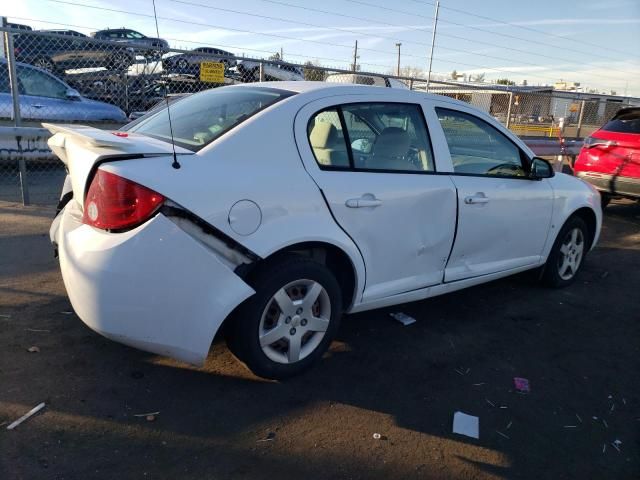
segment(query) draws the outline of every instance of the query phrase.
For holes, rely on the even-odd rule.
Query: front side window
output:
[[[463,174],[497,176],[525,177],[527,175],[523,165],[520,149],[512,142],[491,125],[477,117],[458,111],[440,108],[436,108],[437,115],[443,129],[452,159],[454,172]]]
[[[52,98],[65,99],[68,87],[45,73],[35,69],[18,65],[17,68],[17,74],[19,83],[20,93],[26,95],[40,96]]]
[[[140,39],[145,38],[142,34],[135,31],[128,31],[126,35],[127,38],[132,39]]]
[[[353,154],[355,169],[363,169],[405,171],[435,171],[433,155],[424,119],[419,105],[394,103],[361,103],[342,106],[347,131]]]
[[[173,128],[173,137],[169,124],[169,116],[165,107],[139,123],[131,127],[129,131],[146,135],[169,142],[173,141],[178,145],[194,151],[199,150],[261,110],[293,94],[290,92],[278,89],[264,88],[248,88],[219,88],[209,90],[183,98],[178,102],[170,106],[171,123]]]

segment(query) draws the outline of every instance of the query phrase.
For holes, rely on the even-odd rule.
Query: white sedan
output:
[[[199,365],[203,363],[216,333],[223,330],[231,351],[259,376],[280,379],[299,373],[320,358],[336,333],[342,315],[432,297],[535,268],[549,286],[566,286],[574,280],[588,252],[598,241],[602,215],[598,192],[581,180],[553,171],[547,162],[534,156],[524,143],[489,116],[464,103],[444,97],[404,90],[314,82],[277,82],[224,87],[191,95],[163,110],[148,115],[126,131],[109,132],[80,126],[46,125],[53,134],[48,144],[69,169],[61,203],[64,207],[52,225],[51,236],[57,248],[65,286],[76,313],[90,328],[118,342]]]

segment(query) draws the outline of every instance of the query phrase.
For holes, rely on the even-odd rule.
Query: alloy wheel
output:
[[[301,279],[289,283],[277,291],[268,302],[262,314],[258,330],[260,347],[266,356],[271,360],[278,363],[287,364],[298,362],[311,354],[321,342],[329,326],[331,315],[331,302],[328,293],[320,283],[307,279]]]
[[[561,279],[566,281],[572,279],[578,271],[583,258],[585,242],[584,241],[584,234],[580,228],[572,228],[566,235],[560,248],[560,254],[558,257],[558,273]]]

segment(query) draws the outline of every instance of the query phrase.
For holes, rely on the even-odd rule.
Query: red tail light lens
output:
[[[117,230],[132,228],[142,223],[151,217],[163,203],[165,199],[162,195],[148,188],[109,172],[98,169],[93,179],[85,199],[83,223],[102,229]]]
[[[598,147],[607,148],[618,145],[615,141],[596,138],[594,137],[587,137],[584,141],[584,147],[589,148]]]

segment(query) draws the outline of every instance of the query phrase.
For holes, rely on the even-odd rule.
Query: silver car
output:
[[[23,120],[41,121],[46,120],[72,122],[76,121],[91,122],[103,121],[117,123],[125,123],[127,119],[125,113],[119,108],[110,104],[85,98],[77,91],[58,78],[43,70],[29,65],[17,62],[16,66],[19,94],[20,113]],[[13,119],[13,108],[12,97],[6,60],[0,58],[0,119]]]

